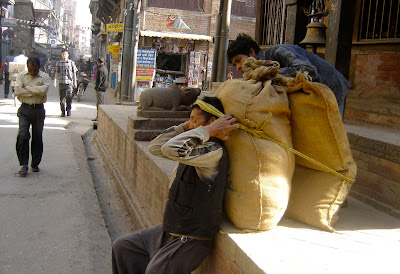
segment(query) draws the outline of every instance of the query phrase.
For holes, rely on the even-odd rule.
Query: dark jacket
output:
[[[258,60],[272,60],[280,63],[280,68],[279,73],[290,77],[296,77],[297,71],[307,72],[312,78],[312,82],[319,82],[329,87],[333,92],[336,98],[339,107],[343,107],[347,93],[351,85],[343,75],[330,64],[317,55],[302,48],[296,45],[290,45],[287,44],[283,45],[277,45],[267,49],[267,50],[258,52]]]
[[[218,231],[221,219],[223,198],[225,189],[227,185],[228,157],[224,147],[224,152],[220,163],[219,172],[214,182],[205,182],[201,180],[197,174],[195,167],[183,164],[179,164],[175,178],[171,186],[164,214],[163,223],[163,230],[169,232],[185,235],[208,237],[212,238]]]
[[[108,71],[106,67],[105,67],[103,63],[98,69],[96,76],[96,80],[95,89],[97,91],[105,92],[106,91],[106,87]]]

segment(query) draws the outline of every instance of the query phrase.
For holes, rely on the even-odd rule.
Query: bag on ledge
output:
[[[308,156],[339,173],[353,180],[356,175],[356,166],[353,159],[345,128],[344,127],[334,94],[328,87],[322,84],[308,81],[306,74],[298,73],[296,79],[286,79],[287,91],[290,104],[293,148]],[[332,224],[335,222],[338,209],[345,199],[350,189],[352,182],[345,180],[310,162],[296,155],[296,166],[292,182],[292,190],[286,215],[310,225],[333,232]]]
[[[233,131],[229,140],[224,142],[230,159],[230,184],[225,194],[225,210],[227,215],[236,227],[243,229],[260,230],[269,230],[275,227],[280,220],[286,210],[290,193],[292,175],[294,168],[294,154],[266,139],[258,138],[242,129]],[[226,114],[231,114],[242,124],[248,127],[262,129],[265,134],[291,147],[292,142],[289,117],[290,113],[287,95],[284,88],[275,89],[270,79],[279,71],[279,63],[273,62],[262,67],[257,66],[249,70],[245,76],[251,80],[241,79],[229,80],[222,84],[216,92],[215,96],[221,100]]]

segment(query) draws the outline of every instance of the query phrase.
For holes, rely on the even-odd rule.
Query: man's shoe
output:
[[[71,116],[71,111],[67,111],[67,116]]]
[[[63,113],[65,112],[61,113],[60,117],[65,117],[65,113]]]
[[[26,165],[24,165],[19,172],[19,176],[21,177],[25,177],[28,171],[28,166]]]
[[[92,121],[98,121],[98,117],[94,118],[96,119],[92,119]]]
[[[5,93],[4,98],[8,98],[8,94],[6,94]]]
[[[39,172],[40,170],[38,166],[34,166],[33,168],[32,166],[32,171],[35,172]]]

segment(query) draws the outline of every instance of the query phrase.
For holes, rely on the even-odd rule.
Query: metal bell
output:
[[[326,30],[327,28],[323,23],[319,22],[312,22],[307,25],[307,30],[305,38],[300,42],[300,44],[304,44],[316,46],[325,45],[326,43]]]

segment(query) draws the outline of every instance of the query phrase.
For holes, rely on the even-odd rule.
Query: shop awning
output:
[[[213,38],[211,36],[195,34],[191,34],[172,32],[167,32],[147,31],[142,31],[141,29],[140,34],[141,36],[156,37],[162,37],[175,38],[191,40],[204,40],[212,42]]]

